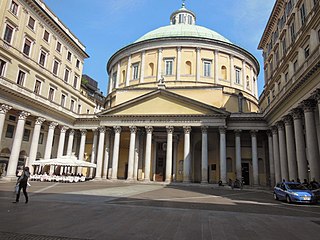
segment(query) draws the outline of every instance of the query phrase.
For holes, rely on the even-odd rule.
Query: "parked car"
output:
[[[274,191],[273,195],[275,200],[284,200],[288,202],[289,203],[293,202],[302,203],[316,203],[317,201],[315,194],[309,189],[300,183],[294,182],[280,182],[282,183],[277,183],[275,187],[274,186]]]

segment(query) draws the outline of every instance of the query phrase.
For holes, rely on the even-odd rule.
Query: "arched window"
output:
[[[125,82],[126,80],[126,73],[124,69],[122,72],[122,76],[121,80],[123,80],[120,82]]]
[[[228,157],[226,160],[226,166],[227,164],[226,168],[227,166],[227,172],[233,172],[232,159]]]
[[[246,84],[247,88],[250,88],[249,76],[247,74],[246,79]]]
[[[191,75],[192,73],[192,65],[190,61],[186,61],[185,67],[186,69],[185,70],[186,74]]]
[[[221,77],[223,80],[227,80],[227,68],[224,66],[222,66],[221,69]]]
[[[239,112],[243,112],[243,94],[241,93],[239,93],[238,98],[238,106]]]
[[[150,76],[154,76],[154,64],[153,63],[149,63],[149,73],[148,71],[149,75]]]

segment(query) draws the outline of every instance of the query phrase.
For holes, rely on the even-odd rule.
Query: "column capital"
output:
[[[163,49],[161,48],[159,48],[158,51],[160,53],[162,53]]]
[[[209,127],[207,126],[201,126],[201,132],[204,133],[202,134],[207,133]]]
[[[11,106],[4,104],[3,103],[0,107],[0,113],[5,114],[12,108]]]
[[[153,127],[151,126],[147,126],[145,127],[147,134],[149,134],[153,132]]]
[[[191,130],[191,126],[185,126],[183,127],[184,131],[185,134],[189,134],[190,133],[192,129]]]
[[[106,132],[106,128],[102,126],[101,125],[98,129],[100,133],[105,133]]]
[[[287,115],[283,117],[283,120],[286,126],[292,125],[293,123],[292,116],[291,115]]]
[[[81,134],[81,136],[85,136],[87,132],[87,130],[85,129],[81,129],[79,130]]]
[[[174,127],[172,126],[166,126],[166,129],[168,134],[171,133],[171,135],[174,131]]]
[[[57,122],[51,122],[49,126],[49,129],[56,129],[54,128],[59,125],[58,124]]]
[[[71,135],[74,135],[75,131],[74,129],[70,129],[69,133],[69,137]]]
[[[278,134],[278,130],[277,125],[276,127],[275,125],[271,127],[271,130],[273,135]]]
[[[258,132],[258,130],[250,130],[251,137],[256,137],[256,135]]]
[[[281,121],[276,122],[276,127],[277,125],[278,130],[284,130],[284,126],[283,121],[279,120]]]
[[[42,125],[43,123],[44,121],[45,123],[46,119],[42,117],[38,117],[35,122],[36,125]]]
[[[25,120],[30,114],[30,113],[25,111],[21,111],[18,118],[20,119],[18,120]]]
[[[226,132],[226,127],[224,126],[219,126],[219,130],[220,134],[225,134]]]
[[[65,133],[69,128],[68,126],[61,126],[60,129],[61,133]]]
[[[98,134],[99,130],[99,128],[95,128],[93,129],[92,130],[93,134],[96,135]]]
[[[113,130],[114,128],[115,133],[119,133],[120,135],[121,131],[121,127],[119,126],[113,126]]]
[[[316,89],[312,94],[312,97],[316,100],[319,105],[320,103],[320,89]]]
[[[301,109],[299,108],[294,108],[296,109],[292,109],[290,113],[295,121],[297,119],[302,119],[303,117],[303,113]]]
[[[240,136],[240,135],[242,131],[241,129],[236,129],[235,131],[234,129],[235,136]]]
[[[270,129],[266,131],[266,133],[268,137],[272,137],[272,129]]]
[[[180,46],[178,46],[177,49],[178,52],[181,52],[182,47]]]
[[[129,126],[130,132],[131,133],[136,133],[137,131],[137,127],[135,126]]]
[[[302,101],[301,105],[303,109],[303,110],[305,113],[308,112],[313,112],[315,109],[316,105],[314,100],[309,99],[307,100]]]

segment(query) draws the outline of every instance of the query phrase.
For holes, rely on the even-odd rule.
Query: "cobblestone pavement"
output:
[[[14,199],[13,189],[14,183],[0,182],[0,240],[13,239],[49,239],[131,239],[135,240],[148,239],[196,239],[224,239],[267,240],[271,239],[310,240],[318,240],[320,229],[320,205],[287,204],[283,202],[273,200],[271,190],[258,190],[254,189],[234,190],[207,185],[193,184],[188,185],[176,184],[168,185],[158,184],[130,183],[123,181],[92,181],[72,184],[66,183],[32,182],[29,191],[30,199],[28,204],[24,204],[24,197],[22,193],[20,203],[16,204],[11,203]]]

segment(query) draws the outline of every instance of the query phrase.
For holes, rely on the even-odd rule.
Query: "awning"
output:
[[[63,156],[59,158],[49,159],[43,159],[37,160],[32,163],[32,165],[38,165],[42,166],[47,165],[69,166],[76,167],[85,167],[96,168],[96,164],[90,162],[79,160],[74,156]]]

